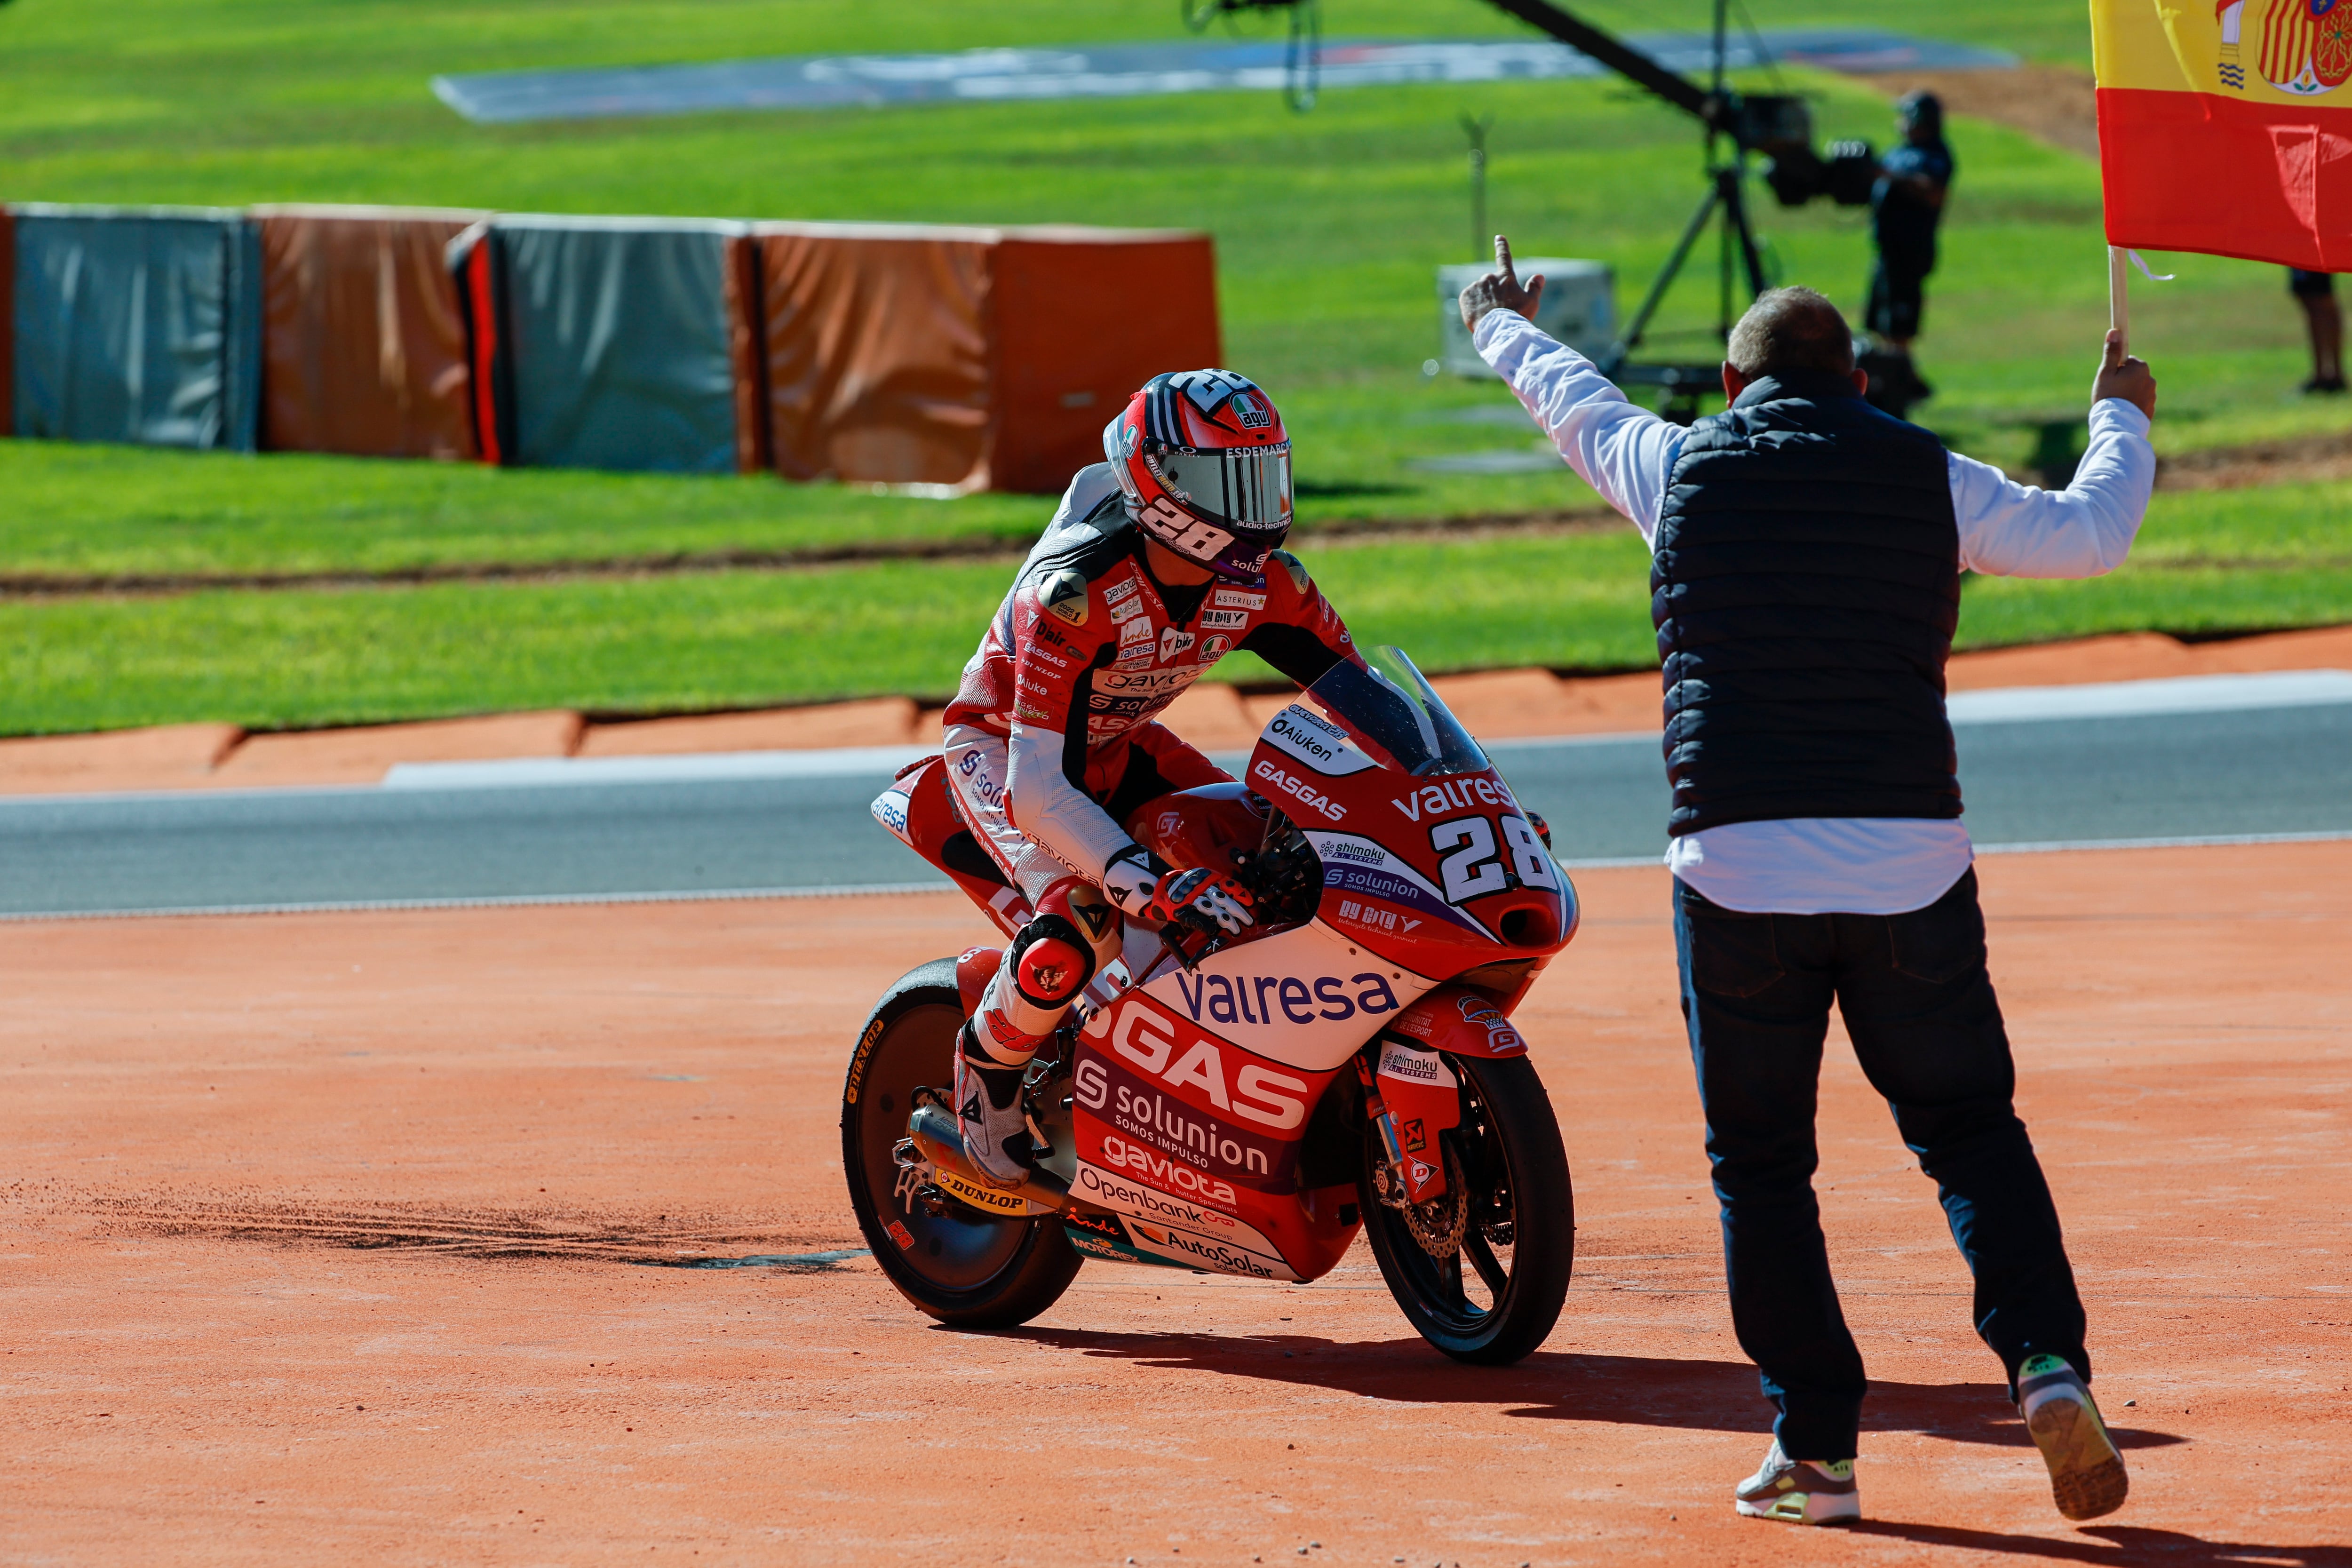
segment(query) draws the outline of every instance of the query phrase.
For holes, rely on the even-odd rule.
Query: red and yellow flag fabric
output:
[[[2352,272],[2352,0],[2091,0],[2107,238],[2111,245],[2135,248],[2201,252],[2274,262],[2315,270]]]

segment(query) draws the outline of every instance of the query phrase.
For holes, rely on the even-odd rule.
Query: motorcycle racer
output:
[[[1106,461],[1077,473],[963,671],[960,692],[944,715],[946,774],[951,800],[973,837],[1034,913],[1015,934],[958,1041],[953,1095],[970,1163],[990,1181],[1017,1186],[1031,1166],[1020,1086],[1029,1061],[1099,967],[1119,954],[1124,917],[1153,930],[1175,921],[1234,933],[1253,923],[1250,894],[1229,878],[1200,868],[1177,873],[1138,843],[1127,825],[1139,806],[1165,793],[1228,779],[1203,755],[1155,720],[1226,651],[1250,650],[1303,688],[1355,652],[1348,631],[1297,558],[1280,549],[1293,520],[1289,437],[1271,400],[1250,381],[1223,369],[1156,375],[1105,428]]]

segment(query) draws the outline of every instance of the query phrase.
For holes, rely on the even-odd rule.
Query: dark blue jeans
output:
[[[1780,1413],[1774,1430],[1790,1458],[1832,1460],[1854,1456],[1866,1375],[1831,1279],[1815,1194],[1817,1085],[1830,1005],[1834,997],[1868,1081],[1888,1100],[1901,1137],[1937,1187],[1952,1234],[1974,1277],[1974,1327],[2014,1378],[2027,1356],[2057,1353],[2088,1378],[2083,1311],[2049,1190],[2023,1125],[2013,1111],[2014,1066],[1987,966],[1983,920],[1972,870],[1932,906],[1895,916],[1747,914],[1720,908],[1677,880],[1673,897],[1683,1002],[1706,1123],[1706,1144],[1720,1209],[1735,1332]]]

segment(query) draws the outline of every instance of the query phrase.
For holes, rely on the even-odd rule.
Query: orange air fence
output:
[[[777,471],[788,478],[1045,492],[1058,490],[1078,468],[1101,459],[1100,430],[1129,395],[1155,373],[1214,364],[1220,358],[1213,243],[1206,235],[1158,231],[764,224],[754,226],[763,291],[769,427]]]
[[[269,205],[243,214],[261,253],[263,449],[621,469],[774,471],[787,479],[880,483],[955,493],[983,489],[1052,493],[1100,455],[1101,428],[1150,375],[1221,361],[1213,241],[1205,233],[1148,230],[633,220],[362,206]],[[654,419],[638,407],[647,390],[690,384],[693,418]],[[693,248],[698,266],[619,264],[656,242]],[[0,301],[8,299],[12,217],[0,207]],[[8,337],[17,311],[0,309],[0,372],[12,365]],[[0,433],[10,430],[11,375],[0,373]]]
[[[360,207],[278,206],[254,209],[252,216],[260,232],[264,276],[262,445],[268,449],[371,456],[473,459],[479,455],[471,416],[465,321],[443,254],[449,240],[483,215],[470,212]]]

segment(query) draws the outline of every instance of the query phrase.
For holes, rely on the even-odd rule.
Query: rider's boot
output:
[[[959,1033],[953,1095],[968,1162],[984,1180],[1005,1188],[1021,1185],[1032,1167],[1031,1141],[1021,1089],[1024,1074],[1040,1045],[1062,1026],[1069,1007],[1103,962],[1118,954],[1119,919],[1095,888],[1074,876],[1055,884],[1038,900],[1036,915],[1015,935],[984,992],[978,1010]]]

